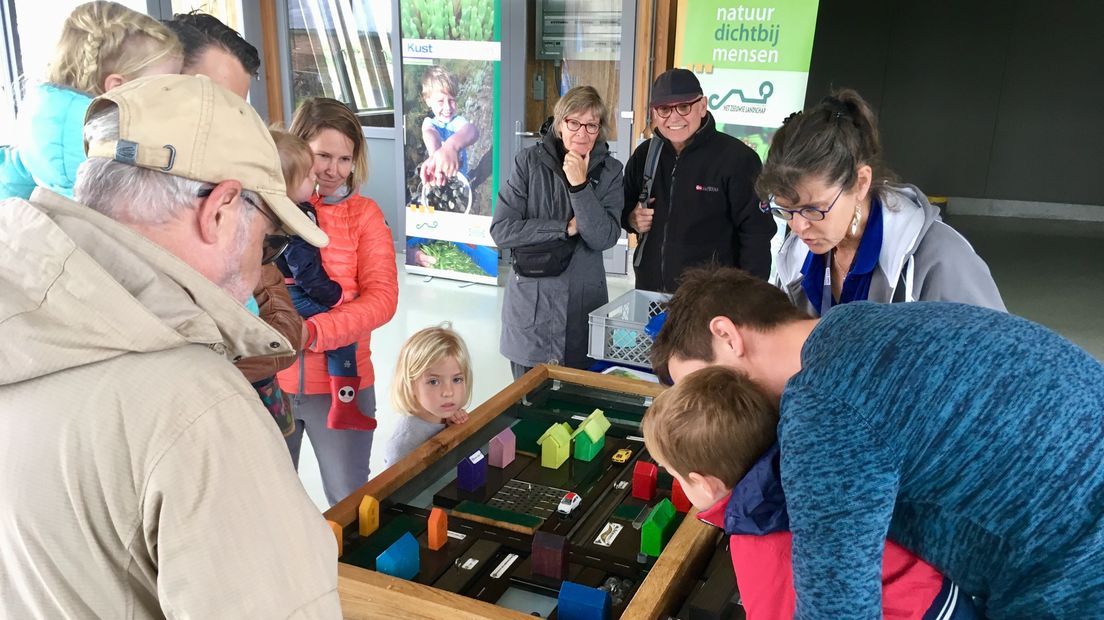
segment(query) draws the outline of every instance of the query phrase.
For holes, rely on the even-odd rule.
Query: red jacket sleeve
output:
[[[795,607],[792,564],[792,535],[789,531],[762,535],[735,535],[730,537],[730,549],[739,591],[748,620],[789,620],[793,618]],[[884,553],[882,585],[883,617],[887,620],[921,620],[942,588],[943,576],[936,569],[897,544],[887,540]]]
[[[758,535],[734,535],[730,537],[730,551],[738,587],[747,618],[751,620],[791,620],[794,614],[795,600],[791,559],[792,535],[789,531]]]
[[[357,293],[355,298],[344,302],[327,312],[316,315],[309,320],[314,326],[317,337],[310,347],[311,351],[327,351],[356,342],[388,322],[396,311],[398,294],[397,271],[394,247],[390,231],[375,201],[365,199],[363,213],[357,232]]]

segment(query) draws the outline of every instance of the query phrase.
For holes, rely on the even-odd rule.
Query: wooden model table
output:
[[[638,557],[641,533],[631,524],[670,492],[670,482],[660,478],[658,497],[647,503],[631,497],[632,470],[637,460],[648,461],[639,430],[640,416],[663,387],[655,384],[557,367],[538,366],[472,411],[468,423],[447,428],[326,512],[325,517],[343,527],[344,546],[338,570],[342,608],[346,618],[381,619],[526,619],[531,611],[552,619],[560,582],[536,574],[530,557],[534,530],[567,537],[569,549],[567,581],[614,590],[611,619],[662,619],[684,607],[688,592],[706,580],[706,567],[729,565],[718,549],[719,532],[686,515],[658,559]],[[559,469],[542,468],[536,440],[552,423],[568,422],[574,428],[597,407],[612,424],[600,453],[589,464],[570,457]],[[486,455],[489,440],[507,427],[516,434],[516,461],[504,468],[487,467],[486,485],[470,493],[456,488],[457,465],[480,449]],[[373,571],[378,554],[407,531],[419,541],[420,571],[411,581]],[[435,506],[448,510],[448,542],[438,552],[428,549],[426,526],[429,509]],[[363,540],[358,534],[358,509],[365,494],[379,500],[379,529]],[[565,490],[582,495],[582,504],[567,517],[556,514],[547,501]],[[623,447],[634,452],[627,463],[615,463],[610,457]],[[725,591],[711,598],[733,597],[734,585],[730,580]],[[714,577],[712,590],[727,578]]]

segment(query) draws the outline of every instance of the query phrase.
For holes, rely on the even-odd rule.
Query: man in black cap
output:
[[[638,146],[625,168],[625,207],[621,221],[628,231],[638,233],[640,243],[634,261],[637,289],[673,293],[685,268],[710,263],[741,268],[762,279],[768,278],[771,263],[770,240],[778,229],[771,216],[760,211],[753,187],[762,165],[757,153],[740,141],[717,130],[699,82],[691,71],[673,68],[660,75],[653,85],[650,103],[654,137]],[[641,202],[641,194],[651,170],[646,169],[651,142],[656,141],[658,160],[647,205]]]

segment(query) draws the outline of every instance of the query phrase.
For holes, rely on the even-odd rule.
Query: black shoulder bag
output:
[[[515,273],[527,277],[537,278],[544,277],[552,277],[560,275],[568,268],[572,259],[577,241],[577,237],[570,237],[566,239],[557,239],[512,249],[512,260]]]
[[[563,239],[557,239],[515,248],[511,251],[514,272],[522,276],[535,278],[560,276],[567,269],[571,262],[578,240],[578,235]],[[598,164],[588,175],[587,183],[596,182],[603,166]]]

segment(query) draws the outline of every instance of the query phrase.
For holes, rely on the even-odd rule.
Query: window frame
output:
[[[402,102],[400,92],[402,81],[402,75],[400,58],[401,46],[401,35],[399,13],[400,0],[388,0],[391,12],[390,29],[390,72],[387,77],[391,81],[392,103],[390,110],[392,125],[383,127],[364,125],[365,113],[357,112],[358,119],[362,121],[362,133],[367,138],[377,138],[394,139],[399,135],[402,128]],[[281,65],[281,74],[287,79],[283,94],[286,117],[289,121],[294,113],[294,96],[292,84],[291,51],[291,36],[289,6],[288,0],[276,0],[279,20],[279,53]],[[337,86],[345,93],[353,94],[353,81],[349,73],[348,60],[344,59],[345,53],[341,50],[334,50],[331,42],[327,40],[327,46],[338,81]],[[373,80],[372,77],[383,78],[379,73],[373,73],[369,78],[368,86],[375,88],[379,79]],[[388,108],[378,108],[380,116],[388,114]],[[352,0],[353,3],[366,3],[371,0]],[[328,0],[314,0],[320,2],[328,2]],[[342,31],[338,30],[338,35],[343,36]]]

